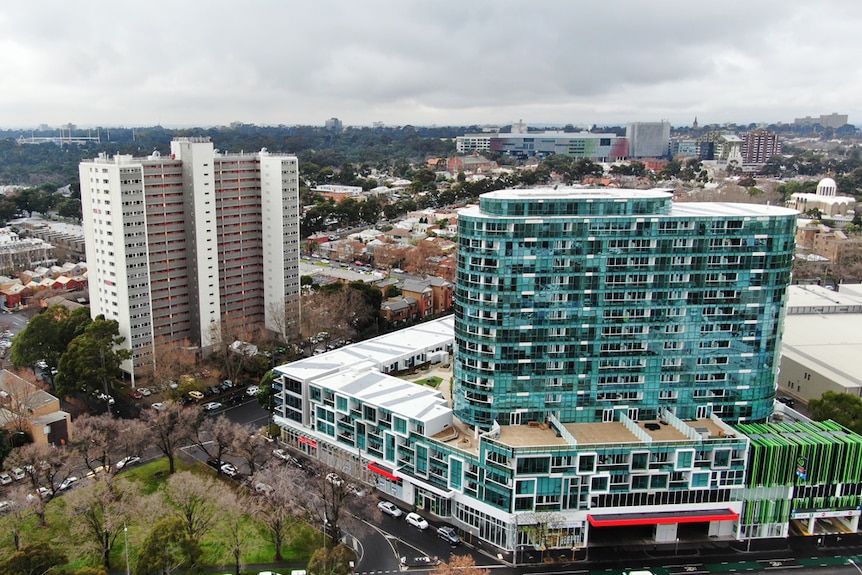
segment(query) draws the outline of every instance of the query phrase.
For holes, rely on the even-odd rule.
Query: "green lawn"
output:
[[[435,376],[431,376],[424,378],[415,381],[415,383],[432,387],[437,388],[442,381],[442,378]]]
[[[39,527],[35,516],[29,516],[24,521],[21,537],[22,545],[39,542],[45,542],[60,548],[67,556],[70,562],[62,567],[70,570],[85,567],[101,567],[100,557],[84,556],[78,551],[80,545],[70,531],[63,498],[59,497],[47,504],[47,527]],[[140,483],[144,497],[156,493],[168,476],[168,459],[162,459],[124,471],[121,477]],[[285,562],[306,562],[320,543],[320,534],[309,526],[302,523],[291,536],[292,542],[281,549]],[[259,524],[251,518],[245,518],[245,528],[249,533],[249,543],[243,557],[243,564],[269,563],[274,561],[274,548],[259,528]],[[131,563],[134,565],[138,545],[142,543],[152,527],[161,517],[145,512],[134,522],[129,523],[127,533]],[[216,528],[203,539],[203,566],[223,566],[231,561],[226,560],[221,538]],[[0,517],[0,560],[14,551],[9,522],[15,519],[11,516]],[[121,570],[125,569],[125,549],[122,536],[111,552],[112,570]],[[202,464],[190,465],[176,458],[175,462],[176,472],[185,471],[213,475],[215,471]],[[243,487],[224,477],[225,483],[239,489]],[[74,489],[88,489],[87,485],[80,485]]]

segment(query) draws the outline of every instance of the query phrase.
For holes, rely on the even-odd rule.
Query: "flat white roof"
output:
[[[803,365],[810,365],[824,376],[849,389],[862,388],[862,375],[858,368],[858,357],[862,356],[862,331],[858,327],[862,321],[862,313],[789,313],[785,319],[785,326],[781,354],[785,357]],[[862,302],[862,292],[859,285],[842,284],[837,293],[819,286],[791,286],[789,292],[788,307],[818,307],[831,306],[834,310],[837,306],[858,307]]]
[[[349,367],[372,366],[376,369],[381,369],[406,357],[410,357],[425,350],[448,346],[454,343],[454,316],[450,315],[442,318],[390,333],[275,368],[278,372],[299,380],[307,381],[331,374],[334,371]]]
[[[314,383],[332,391],[361,401],[366,404],[386,409],[399,416],[420,421],[430,421],[442,415],[451,414],[451,410],[440,392],[422,385],[405,381],[370,369],[365,371],[348,369],[317,380]]]

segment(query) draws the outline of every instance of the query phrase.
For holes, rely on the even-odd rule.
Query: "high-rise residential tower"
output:
[[[454,356],[453,408],[458,419],[482,429],[554,418],[563,423],[618,421],[620,413],[634,420],[658,419],[664,409],[685,420],[716,415],[726,422],[763,421],[772,413],[784,299],[793,257],[796,211],[784,208],[749,204],[703,203],[673,203],[670,192],[658,190],[506,190],[481,195],[479,205],[459,212],[459,239],[456,287],[456,352]]]
[[[89,271],[92,316],[102,314],[119,322],[120,332],[133,352],[133,360],[123,368],[129,372],[151,361],[158,346],[192,346],[206,352],[224,333],[226,322],[243,325],[245,330],[264,328],[285,337],[298,322],[299,306],[298,247],[298,164],[295,156],[267,153],[219,154],[207,138],[178,138],[172,142],[170,158],[156,153],[144,158],[120,155],[81,162],[80,175],[85,237]]]

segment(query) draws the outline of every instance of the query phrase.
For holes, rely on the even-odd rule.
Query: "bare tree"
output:
[[[490,575],[490,570],[486,568],[477,567],[474,558],[469,555],[456,555],[452,554],[448,562],[441,563],[433,570],[431,575]]]
[[[376,265],[383,268],[389,268],[396,267],[404,261],[410,248],[393,242],[377,246],[374,250],[374,260]]]
[[[418,242],[416,246],[407,253],[405,264],[405,270],[418,275],[428,275],[436,273],[441,258],[443,253],[439,246],[434,242],[422,240]]]
[[[223,316],[220,324],[214,324],[210,326],[214,357],[219,360],[228,379],[236,380],[248,363],[253,357],[242,350],[232,347],[235,342],[255,342],[261,339],[262,325],[249,324],[246,318],[238,314],[231,316]]]
[[[224,484],[209,477],[195,475],[190,472],[183,472],[172,475],[168,480],[165,490],[165,496],[172,509],[172,515],[180,519],[185,536],[199,549],[204,536],[212,530],[219,521],[220,501],[225,500],[231,495]],[[192,566],[196,566],[200,556],[190,557]]]
[[[127,523],[133,516],[139,496],[137,484],[122,480],[111,485],[107,482],[99,481],[86,489],[77,489],[64,496],[65,510],[73,533],[77,535],[76,540],[80,546],[78,550],[85,553],[90,552],[98,554],[106,571],[111,569],[111,551],[124,530]]]
[[[181,375],[194,371],[196,363],[196,358],[191,341],[187,339],[181,342],[169,341],[164,338],[159,338],[155,341],[154,348],[153,361],[136,370],[136,377],[146,384],[162,390],[171,381],[178,381]]]
[[[208,460],[217,462],[216,469],[217,473],[221,474],[220,468],[224,455],[228,453],[242,427],[230,421],[223,414],[214,418],[207,417],[202,413],[193,424],[193,431],[192,436],[195,443],[207,456]]]
[[[8,505],[5,510],[6,516],[4,527],[11,538],[15,551],[20,551],[21,547],[21,538],[23,534],[27,532],[26,525],[26,521],[29,516],[35,513],[35,507],[37,504],[38,496],[30,492],[27,486],[18,484],[9,493],[7,497]]]
[[[176,404],[171,404],[164,411],[148,410],[142,413],[142,419],[148,430],[156,447],[168,458],[170,475],[175,472],[175,460],[176,452],[191,436],[194,425],[199,416],[199,408],[194,407],[184,408]]]
[[[220,506],[225,510],[224,517],[219,526],[220,538],[225,548],[226,558],[232,562],[235,575],[240,575],[240,571],[243,567],[242,560],[243,555],[248,548],[252,539],[253,532],[245,527],[252,505],[249,496],[235,493],[231,491],[229,499],[220,501]]]
[[[266,468],[259,471],[252,476],[252,485],[258,495],[253,501],[252,509],[255,516],[260,523],[261,530],[275,548],[275,561],[283,561],[282,546],[290,541],[289,537],[292,529],[299,521],[299,515],[302,511],[298,504],[295,492],[296,487],[290,473],[286,473],[284,469]]]
[[[80,460],[93,474],[110,479],[115,471],[115,458],[119,459],[140,454],[142,444],[147,436],[145,424],[138,420],[118,420],[107,414],[92,416],[85,413],[76,420],[74,439],[70,446]]]
[[[255,474],[260,463],[266,461],[271,451],[272,446],[269,440],[258,434],[254,433],[248,428],[240,427],[235,435],[231,448],[231,453],[243,459],[249,468],[249,475]]]
[[[37,496],[34,502],[33,511],[37,516],[40,527],[47,525],[45,510],[46,503],[56,496],[61,483],[70,476],[72,471],[70,452],[63,449],[59,449],[47,444],[28,444],[13,450],[7,458],[5,464],[10,467],[19,467],[24,471],[33,493]]]

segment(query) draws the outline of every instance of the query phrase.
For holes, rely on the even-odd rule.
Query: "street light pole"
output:
[[[124,520],[124,543],[125,555],[126,571],[126,575],[130,575],[129,554],[128,546],[127,529],[126,523]]]

